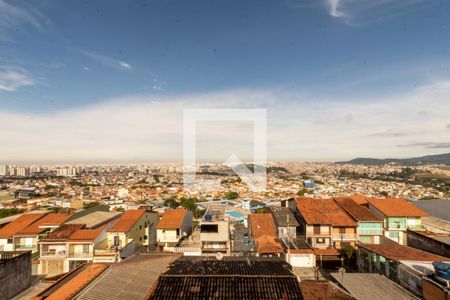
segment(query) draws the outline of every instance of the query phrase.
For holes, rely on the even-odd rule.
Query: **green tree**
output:
[[[299,190],[297,193],[298,196],[303,196],[309,192],[305,189],[301,189],[303,190]]]
[[[164,206],[172,208],[177,208],[180,204],[175,200],[177,199],[171,198],[169,198],[164,201]]]
[[[225,194],[225,198],[229,200],[237,199],[239,197],[239,193],[234,191],[229,191]]]

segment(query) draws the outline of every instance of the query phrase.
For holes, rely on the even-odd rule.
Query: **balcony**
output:
[[[73,252],[69,252],[68,256],[66,257],[71,258],[78,258],[87,259],[91,259],[93,258],[93,254],[91,253]]]
[[[20,244],[16,244],[15,246],[15,250],[18,251],[30,251],[34,252],[38,250],[38,249],[37,245],[28,245]]]
[[[351,240],[355,240],[357,239],[357,235],[355,234],[340,234],[332,236],[333,241],[342,241],[340,240],[346,241]]]
[[[66,251],[64,250],[60,250],[58,251],[52,250],[51,249],[47,251],[43,251],[40,253],[40,257],[43,258],[66,258]]]
[[[358,231],[359,234],[362,235],[381,235],[383,234],[383,230],[379,228],[359,228]]]

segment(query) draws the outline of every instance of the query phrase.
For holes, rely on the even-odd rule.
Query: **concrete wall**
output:
[[[422,235],[413,231],[407,230],[407,245],[412,247],[442,256],[450,258],[450,245],[448,245]]]
[[[32,262],[31,261],[31,252],[11,252],[6,254],[4,253],[0,253],[0,300],[10,299],[27,288],[28,288],[31,283]]]

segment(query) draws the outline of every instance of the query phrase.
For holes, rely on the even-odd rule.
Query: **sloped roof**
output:
[[[337,287],[324,280],[302,280],[300,283],[301,292],[304,300],[315,300],[319,299],[324,300],[357,300],[353,297]]]
[[[307,224],[314,225],[312,224],[323,225],[341,226],[356,227],[358,223],[352,219],[333,199],[318,199],[303,197],[298,197],[295,199],[297,208],[300,213]]]
[[[72,215],[68,214],[62,214],[50,213],[41,218],[37,221],[28,226],[15,234],[18,235],[36,235],[46,230],[45,226],[58,226],[65,222]]]
[[[45,238],[40,241],[43,242],[48,242],[65,241],[76,231],[80,229],[85,227],[85,225],[83,224],[64,224],[59,227],[53,231],[47,234]]]
[[[273,237],[277,237],[275,226],[273,222],[273,219],[271,214],[251,214],[247,217],[249,218],[249,222],[251,225],[251,233],[252,235],[255,239],[260,237],[264,235],[269,235]]]
[[[156,228],[159,229],[176,229],[181,227],[184,219],[188,211],[184,208],[178,208],[176,209],[166,210],[163,215]]]
[[[335,199],[347,213],[351,215],[355,220],[360,221],[379,221],[379,222],[383,221],[382,219],[378,217],[370,211],[367,207],[363,206],[360,205],[351,198],[349,197],[337,197],[333,199]]]
[[[44,216],[44,214],[33,214],[29,213],[31,214],[24,214],[19,217],[0,229],[0,238],[11,238],[16,234],[31,224]]]
[[[377,209],[387,217],[423,217],[430,215],[418,208],[409,202],[403,199],[393,198],[385,198],[381,199],[370,199],[369,203]]]
[[[368,199],[370,198],[361,195],[357,195],[356,194],[348,196],[345,198],[349,198],[351,199],[360,205],[367,205],[369,203]]]
[[[450,259],[423,251],[421,250],[406,246],[395,243],[389,244],[379,244],[381,245],[373,244],[368,244],[358,243],[358,246],[366,249],[370,251],[395,261],[405,260],[422,261],[450,261]]]
[[[276,224],[281,227],[296,227],[300,225],[291,211],[288,207],[282,207],[272,206],[267,208],[272,214]]]
[[[71,234],[67,241],[70,242],[79,242],[83,241],[87,242],[94,241],[105,229],[107,225],[102,226],[95,229],[81,229],[77,230]]]
[[[280,242],[274,237],[270,235],[263,235],[255,239],[257,247],[257,251],[259,254],[272,253],[283,253],[284,249]]]
[[[118,222],[111,227],[108,231],[111,232],[125,232],[125,233],[132,229],[132,228],[140,219],[145,213],[147,211],[144,209],[141,209],[137,210],[129,210],[126,212],[120,217]]]

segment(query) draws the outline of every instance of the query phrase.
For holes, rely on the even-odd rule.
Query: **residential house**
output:
[[[42,238],[49,232],[57,228],[67,220],[72,214],[61,214],[51,213],[44,216],[28,226],[14,234],[13,240],[15,249],[17,251],[31,250],[33,252],[38,252],[38,241]]]
[[[65,223],[50,233],[38,242],[40,251],[38,274],[52,276],[71,271],[82,263],[94,261],[94,249],[106,243],[106,233],[118,220],[122,213],[112,212],[94,211],[95,212]]]
[[[39,213],[26,213],[28,214],[23,214],[19,217],[0,229],[0,251],[14,251],[14,236],[19,232],[27,227],[41,218],[45,216],[45,214]]]
[[[250,214],[248,217],[249,233],[253,239],[254,243],[256,247],[256,251],[258,256],[280,256],[284,251],[283,247],[277,238],[277,232],[271,214]]]
[[[359,204],[349,197],[336,197],[335,200],[352,218],[358,222],[357,232],[358,234],[358,241],[364,243],[375,244],[379,244],[380,240],[383,235],[383,219],[377,216],[373,213],[366,207]]]
[[[156,236],[158,244],[162,251],[165,247],[174,247],[179,243],[181,239],[191,234],[192,232],[193,216],[192,212],[184,208],[178,208],[176,209],[166,210],[163,215],[156,228],[157,229]]]
[[[313,248],[326,249],[340,249],[347,245],[355,246],[357,239],[357,227],[358,223],[354,220],[332,199],[317,199],[302,197],[295,198],[295,214],[299,221],[302,233],[307,241]]]
[[[156,226],[159,221],[159,216],[157,212],[145,209],[141,209],[137,210],[127,210],[112,227],[107,230],[106,235],[106,240],[94,248],[94,262],[117,262],[135,253],[140,247],[145,246],[154,245],[156,242]]]
[[[366,244],[358,243],[358,249],[357,262],[359,270],[363,272],[378,273],[386,276],[395,282],[400,283],[404,277],[404,275],[400,276],[399,275],[403,270],[402,265],[408,266],[407,265],[419,267],[425,263],[431,263],[437,261],[447,261],[447,258],[406,246],[395,243],[375,245],[373,244]],[[423,265],[421,269],[424,269]]]
[[[279,238],[296,238],[297,234],[297,228],[299,224],[294,215],[289,208],[285,207],[270,206],[266,208],[266,212],[271,214],[274,220],[277,230],[277,234]]]
[[[384,220],[384,233],[385,237],[402,245],[406,245],[406,229],[418,229],[422,228],[421,223],[421,218],[429,215],[404,199],[369,199],[369,209],[377,216]]]
[[[230,237],[230,232],[229,221],[228,217],[225,213],[226,205],[209,205],[201,221],[198,226],[198,228],[200,231],[200,240],[202,244],[202,253],[204,254],[221,252],[224,253],[229,254],[231,250]]]

